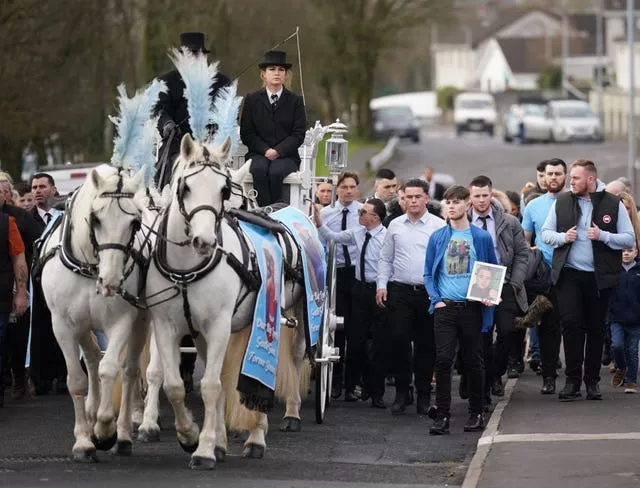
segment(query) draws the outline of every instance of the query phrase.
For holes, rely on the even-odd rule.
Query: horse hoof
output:
[[[217,462],[225,462],[226,460],[226,450],[220,447],[215,447],[214,450],[214,455]]]
[[[116,447],[115,454],[119,456],[128,457],[132,455],[132,442],[130,441],[117,441]]]
[[[216,460],[211,458],[207,458],[199,456],[193,456],[190,461],[189,468],[193,470],[211,470],[215,469],[216,465]]]
[[[180,441],[178,441],[182,449],[186,452],[191,454],[191,453],[195,452],[198,447],[198,442],[195,443],[191,445],[183,443]],[[194,469],[198,469],[196,468],[191,468]],[[193,458],[192,461],[193,463]]]
[[[138,442],[147,443],[156,442],[160,442],[160,430],[153,430],[139,429],[137,437]]]
[[[92,435],[91,439],[96,448],[97,449],[103,451],[107,451],[111,449],[116,444],[117,440],[117,432],[114,432],[112,436],[108,438],[104,439],[99,439],[94,435]]]
[[[257,459],[262,459],[264,456],[265,448],[266,447],[251,443],[246,445],[242,453],[242,457],[246,458]]]
[[[296,418],[290,417],[285,417],[282,422],[279,430],[283,432],[301,432],[301,420]]]
[[[73,455],[73,461],[80,463],[96,463],[99,461],[97,456],[96,449],[90,449],[86,451],[74,452]]]

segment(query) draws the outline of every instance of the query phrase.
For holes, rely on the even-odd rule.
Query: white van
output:
[[[485,132],[490,136],[494,136],[494,129],[497,118],[497,113],[494,99],[492,95],[487,93],[477,93],[468,92],[458,94],[454,101],[454,112],[453,116],[456,129],[456,133],[458,136],[465,132]]]

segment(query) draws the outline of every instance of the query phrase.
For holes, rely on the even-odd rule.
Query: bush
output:
[[[439,89],[437,93],[437,100],[438,106],[442,111],[448,110],[452,110],[454,102],[455,96],[460,92],[457,88],[453,86],[446,86]]]
[[[538,78],[538,85],[541,90],[557,90],[562,88],[562,71],[561,67],[551,66],[544,69],[540,74]]]

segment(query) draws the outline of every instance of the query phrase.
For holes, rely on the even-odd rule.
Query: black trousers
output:
[[[385,310],[378,307],[376,303],[376,283],[365,283],[355,279],[352,294],[352,316],[346,339],[348,346],[347,350],[345,380],[345,388],[347,392],[352,391],[362,378],[365,390],[373,397],[382,397],[384,393],[385,374],[387,369],[388,354],[386,350],[387,323]]]
[[[436,383],[436,403],[439,413],[445,416],[450,416],[451,396],[452,368],[456,354],[456,348],[459,344],[461,362],[469,385],[469,413],[474,414],[479,414],[483,412],[484,400],[484,370],[482,356],[482,310],[480,302],[453,302],[442,308],[435,309],[434,316],[434,330],[436,353],[435,369]]]
[[[343,368],[345,361],[345,349],[346,339],[352,319],[352,309],[353,301],[352,294],[355,277],[355,266],[338,268],[336,276],[336,315],[343,317],[344,323],[343,328],[335,331],[335,347],[339,348],[340,354],[340,361],[334,363],[333,370],[333,384],[342,388],[343,382]]]
[[[4,342],[4,351],[2,355],[4,363],[2,367],[12,370],[16,384],[23,384],[25,376],[25,364],[28,342],[30,319],[30,312],[28,309],[27,312],[18,318],[16,322],[8,325]]]
[[[493,343],[493,334],[489,333],[485,334],[486,339],[488,346],[485,351],[485,362],[486,374],[485,378],[489,381],[500,378],[506,373],[509,361],[509,355],[513,341],[516,340],[515,329],[515,318],[518,312],[518,307],[514,290],[511,285],[505,284],[502,291],[502,302],[496,307],[494,315],[494,321],[496,332],[497,332],[495,346]]]
[[[34,384],[44,390],[50,390],[52,379],[66,379],[67,372],[64,357],[53,332],[50,312],[46,304],[40,284],[34,280],[33,285],[33,307],[31,311],[32,331],[30,353],[30,375]]]
[[[601,358],[604,338],[604,323],[611,295],[612,289],[598,290],[594,272],[580,271],[565,267],[556,286],[556,290],[560,313],[566,365],[566,374],[567,380],[579,385],[582,377],[583,362],[584,364],[584,379],[586,383],[600,381]]]
[[[256,155],[252,155],[251,173],[253,177],[253,184],[254,188],[257,192],[257,201],[259,206],[263,207],[274,203],[283,201],[283,181],[286,176],[293,172],[297,171],[299,166],[297,162],[290,158],[279,158],[271,161],[264,156]]]
[[[538,327],[538,333],[540,352],[540,358],[543,377],[557,378],[557,366],[559,358],[561,341],[562,341],[561,326],[561,308],[556,287],[552,287],[546,297],[553,303],[553,308],[545,313],[542,318]]]
[[[411,373],[414,373],[414,384],[419,393],[430,394],[435,360],[435,348],[433,326],[433,318],[428,311],[430,302],[424,286],[416,286],[390,282],[388,286],[388,297],[387,304],[389,321],[388,325],[390,336],[389,340],[392,365],[391,369],[394,374],[397,391],[407,391],[411,380]],[[413,340],[413,362],[407,353]]]

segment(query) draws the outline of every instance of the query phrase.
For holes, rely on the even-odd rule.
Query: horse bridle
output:
[[[141,219],[136,215],[127,211],[122,206],[121,199],[134,199],[135,193],[125,192],[122,191],[123,184],[121,171],[119,169],[118,174],[119,178],[116,191],[112,192],[103,192],[96,198],[107,198],[116,199],[118,205],[121,211],[125,214],[135,218],[130,239],[126,244],[118,243],[98,243],[95,233],[95,229],[98,224],[97,218],[94,212],[91,212],[89,221],[90,239],[94,252],[94,257],[98,258],[98,254],[102,251],[111,249],[123,252],[127,257],[131,257],[136,234],[140,228],[141,224]]]
[[[204,154],[205,158],[204,162],[198,164],[199,169],[185,177],[179,177],[177,185],[177,194],[178,208],[185,221],[185,234],[189,237],[191,234],[191,221],[198,212],[207,211],[212,212],[215,217],[215,232],[217,236],[224,213],[224,206],[223,202],[230,198],[232,190],[232,181],[229,171],[223,171],[219,163],[209,160],[209,152],[204,148]],[[225,178],[225,185],[222,190],[221,194],[222,200],[221,208],[219,210],[210,205],[200,205],[188,212],[185,206],[184,198],[187,191],[186,180],[205,171],[208,168],[216,174]]]

